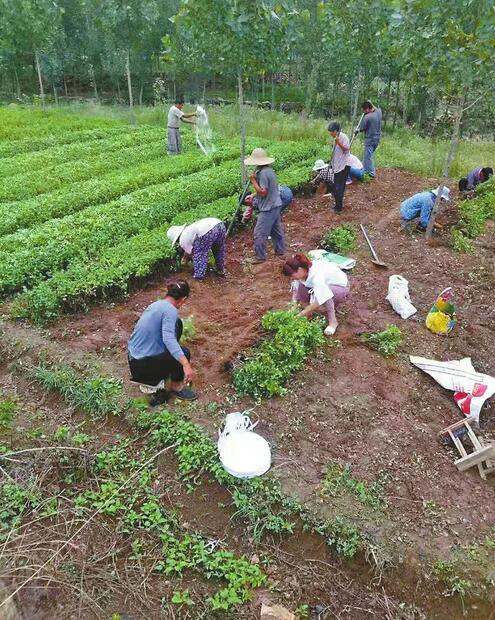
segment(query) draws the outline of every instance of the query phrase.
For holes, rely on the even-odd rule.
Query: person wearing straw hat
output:
[[[271,165],[275,160],[268,156],[265,150],[261,148],[255,148],[250,156],[243,161],[246,166],[256,166],[256,170],[250,174],[250,179],[258,198],[257,203],[258,215],[253,235],[254,239],[255,258],[250,261],[254,264],[259,264],[265,262],[267,258],[266,247],[267,240],[271,236],[276,256],[284,256],[286,247],[285,237],[281,222],[281,214],[282,204],[277,177]]]
[[[417,225],[417,229],[424,232],[426,230],[439,188],[432,190],[418,193],[412,196],[401,203],[400,212],[401,227],[407,230],[409,223],[419,217],[419,222]],[[443,187],[441,199],[446,201],[450,201],[450,191],[447,187]]]
[[[211,249],[215,260],[217,276],[225,277],[225,259],[226,229],[224,224],[219,218],[203,218],[189,225],[171,226],[167,232],[167,236],[173,247],[177,244],[182,253],[181,264],[186,265],[192,257],[193,265],[193,277],[197,280],[203,280],[206,274],[208,263],[208,256]]]

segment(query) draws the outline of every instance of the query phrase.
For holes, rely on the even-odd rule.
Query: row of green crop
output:
[[[114,119],[91,117],[82,115],[78,116],[47,111],[36,110],[32,108],[24,109],[17,106],[0,107],[0,140],[9,140],[39,136],[48,134],[57,135],[72,131],[101,128],[111,128],[124,124]]]
[[[92,157],[101,153],[116,150],[149,141],[163,140],[165,135],[163,130],[155,128],[137,128],[129,127],[126,131],[116,134],[112,133],[107,138],[54,146],[43,150],[30,153],[21,153],[15,156],[0,159],[0,178],[48,168],[72,161]]]
[[[179,213],[199,205],[205,201],[205,196],[212,200],[233,194],[239,188],[237,163],[228,163],[219,166],[159,185],[140,190],[103,206],[91,207],[80,213],[46,223],[38,227],[18,232],[1,240],[3,248],[7,247],[11,252],[0,252],[0,291],[4,294],[15,292],[25,285],[32,286],[58,269],[65,269],[68,263],[78,257],[93,260],[100,255],[104,248],[111,247],[142,231],[155,228],[162,223],[169,221]],[[281,145],[272,149],[282,169],[292,161],[299,160],[315,149],[314,145],[295,145],[289,146]]]
[[[17,242],[17,237],[2,237],[13,233],[21,228],[33,228],[55,218],[62,218],[78,212],[88,207],[109,202],[139,189],[162,183],[179,176],[185,176],[226,160],[232,159],[238,155],[238,147],[227,143],[206,159],[199,150],[192,150],[174,158],[160,156],[153,161],[131,165],[85,181],[69,185],[57,190],[22,201],[0,204],[0,252],[14,250],[22,245]],[[21,235],[24,240],[25,232]]]
[[[166,232],[170,224],[188,224],[204,217],[216,217],[225,221],[232,217],[238,203],[236,196],[228,196],[206,205],[177,214],[170,222],[152,230],[147,230],[128,239],[119,245],[113,246],[104,251],[98,259],[89,262],[84,259],[73,261],[68,269],[54,273],[52,277],[17,298],[11,309],[11,314],[18,318],[27,318],[36,323],[42,324],[58,317],[62,313],[86,310],[97,301],[112,299],[127,293],[130,285],[150,276],[165,265],[169,265],[175,253],[166,237]],[[302,164],[298,163],[285,169],[279,176],[281,182],[296,190],[306,182],[312,160],[307,160]]]
[[[84,159],[61,164],[45,169],[25,172],[8,178],[0,179],[0,202],[21,200],[58,189],[66,185],[96,177],[109,171],[151,160],[161,157],[166,158],[165,144],[162,136],[157,132],[152,132],[147,140],[135,145],[126,147],[117,147],[111,152],[103,152]],[[70,186],[66,189],[70,192]]]
[[[28,137],[15,140],[2,140],[0,143],[0,158],[8,158],[23,153],[36,152],[45,149],[64,144],[104,139],[113,136],[117,136],[128,131],[128,127],[124,125],[114,127],[66,131],[62,134],[46,135],[39,137]]]
[[[148,449],[159,450],[170,445],[177,461],[178,473],[188,489],[192,490],[204,481],[204,475],[227,489],[231,495],[235,518],[246,526],[248,536],[258,543],[266,534],[277,535],[289,535],[294,532],[300,519],[304,530],[319,534],[336,553],[350,559],[372,545],[371,537],[365,534],[351,521],[345,517],[326,519],[318,515],[308,504],[286,494],[277,478],[270,474],[250,480],[242,480],[235,478],[225,471],[219,460],[216,443],[209,438],[201,428],[182,413],[164,410],[158,411],[149,411],[146,405],[140,401],[129,402],[124,396],[122,386],[118,388],[105,392],[104,409],[117,415],[126,415],[140,438],[145,437]],[[69,404],[74,405],[74,397],[67,399],[67,393],[78,390],[75,398],[83,411],[94,417],[94,404],[89,410],[85,403],[88,398],[92,403],[100,401],[100,385],[114,385],[112,378],[96,376],[85,376],[84,384],[78,381],[72,389],[74,370],[45,363],[43,367],[43,385],[61,392]],[[95,460],[103,467],[112,467],[128,462],[121,447],[107,457],[101,456]],[[39,380],[36,369],[28,369],[28,375],[34,379]],[[91,396],[92,386],[96,386],[95,394]],[[52,371],[55,377],[48,378]],[[26,372],[24,364],[21,369]]]
[[[283,395],[286,391],[284,387],[287,381],[295,371],[302,368],[307,358],[316,347],[324,343],[324,338],[321,325],[315,321],[309,321],[305,318],[299,317],[294,310],[280,310],[266,313],[263,317],[261,323],[264,330],[270,332],[269,336],[250,354],[246,362],[234,372],[233,382],[238,392],[259,398],[277,395]]]
[[[472,251],[472,240],[484,233],[485,223],[488,219],[495,220],[495,180],[492,179],[478,186],[475,197],[471,199],[466,199],[459,203],[458,208],[460,216],[459,222],[452,231],[454,246],[458,251]]]

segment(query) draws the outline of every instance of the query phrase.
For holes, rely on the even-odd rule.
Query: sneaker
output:
[[[325,328],[324,333],[327,336],[331,336],[335,334],[337,327],[337,326],[334,327],[329,325]]]
[[[181,400],[188,401],[195,401],[198,397],[197,393],[189,386],[184,386],[181,390],[177,391],[172,391],[173,395]]]
[[[155,407],[168,402],[170,396],[168,392],[166,390],[160,389],[159,388],[151,397],[149,403],[151,407]]]
[[[346,185],[349,185],[353,183],[352,179],[347,179],[346,181]]]

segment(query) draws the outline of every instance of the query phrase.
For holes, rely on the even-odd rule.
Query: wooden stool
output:
[[[448,435],[456,447],[461,457],[454,462],[459,471],[465,471],[473,466],[477,465],[481,478],[486,480],[486,475],[495,471],[495,444],[491,442],[485,445],[476,436],[471,426],[472,420],[468,418],[460,421],[444,429],[439,433],[440,437]],[[473,449],[469,454],[465,447],[461,440],[462,436],[470,439]]]

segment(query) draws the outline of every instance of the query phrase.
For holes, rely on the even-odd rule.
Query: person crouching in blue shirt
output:
[[[148,386],[161,386],[155,392],[149,404],[157,405],[168,401],[169,393],[164,389],[166,380],[170,379],[170,393],[183,400],[195,400],[198,396],[189,386],[193,376],[193,372],[190,362],[190,351],[185,347],[181,347],[179,342],[183,329],[183,325],[177,310],[182,307],[189,298],[190,288],[187,281],[179,281],[168,285],[165,299],[154,302],[147,307],[137,322],[128,343],[128,359],[132,380]]]
[[[419,217],[418,229],[424,232],[426,230],[439,188],[433,190],[421,192],[416,194],[402,202],[400,208],[401,227],[407,228],[407,224]],[[446,201],[450,201],[450,190],[445,186],[442,191],[441,198]]]

